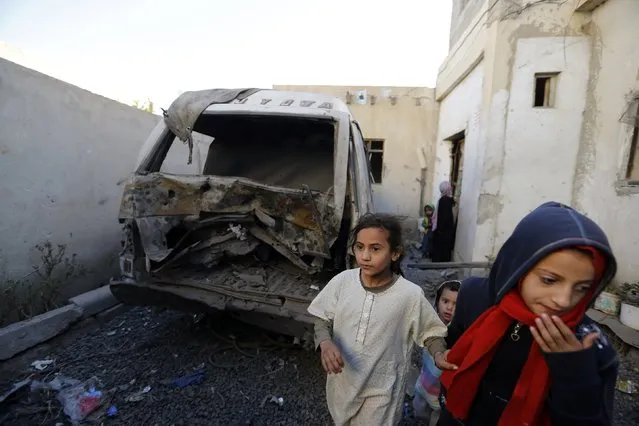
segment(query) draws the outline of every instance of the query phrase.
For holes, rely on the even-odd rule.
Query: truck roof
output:
[[[313,109],[322,109],[330,111],[338,111],[346,113],[350,115],[350,112],[346,104],[340,99],[329,95],[317,93],[268,90],[260,90],[243,99],[230,102],[230,104],[241,104],[253,106],[259,106],[265,109],[273,107],[308,108]]]

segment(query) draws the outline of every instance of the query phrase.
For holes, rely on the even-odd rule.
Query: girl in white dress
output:
[[[311,303],[307,311],[317,318],[315,326],[315,343],[321,350],[322,366],[328,374],[326,388],[328,407],[335,425],[394,425],[401,420],[407,373],[410,366],[413,343],[425,347],[440,367],[454,368],[446,363],[443,353],[446,348],[444,339],[447,329],[419,287],[402,276],[400,266],[403,250],[400,221],[390,215],[370,214],[361,218],[353,232],[352,247],[359,268],[345,271],[334,277]]]

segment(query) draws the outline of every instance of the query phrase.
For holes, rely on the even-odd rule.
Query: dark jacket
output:
[[[593,246],[606,256],[608,266],[593,299],[609,284],[616,272],[616,262],[605,234],[594,222],[572,209],[557,203],[552,202],[543,204],[524,218],[501,249],[492,267],[488,278],[471,277],[463,282],[458,296],[455,314],[449,326],[447,342],[450,348],[471,324],[485,311],[500,301],[503,296],[519,282],[532,267],[547,255],[562,248],[574,246]],[[547,402],[553,426],[607,426],[612,424],[614,390],[618,368],[618,360],[615,350],[602,335],[601,348],[596,345],[587,350],[569,353],[545,354],[551,377],[551,385]],[[526,340],[528,345],[523,355],[513,350],[509,339],[504,338],[498,347],[480,387],[486,382],[491,384],[475,397],[486,399],[493,391],[490,386],[509,388],[509,393],[504,397],[509,400],[519,375],[505,374],[505,370],[521,372],[527,356],[527,351],[534,340],[525,326],[522,340]],[[466,426],[493,426],[475,420],[487,404],[476,403],[471,410],[470,420]],[[445,388],[441,400],[443,413],[439,426],[458,425],[464,424],[451,419],[449,413],[445,411]],[[593,321],[586,316],[580,324],[593,326]]]

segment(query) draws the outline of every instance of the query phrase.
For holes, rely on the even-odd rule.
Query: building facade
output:
[[[482,261],[493,257],[521,218],[540,203],[551,199],[573,206],[598,222],[608,234],[619,261],[619,282],[636,280],[639,273],[639,233],[634,231],[634,222],[639,216],[639,157],[637,144],[639,95],[639,0],[579,0],[564,2],[520,0],[454,0],[449,54],[439,71],[436,92],[439,107],[434,184],[447,177],[455,183],[459,201],[459,211],[455,258],[466,261]]]
[[[299,86],[276,85],[273,89],[303,92],[324,93],[340,98],[347,103],[353,115],[360,125],[369,149],[369,155],[373,178],[373,193],[376,210],[403,216],[411,225],[421,212],[424,202],[432,198],[435,157],[435,140],[437,124],[437,106],[434,89],[417,87]]]

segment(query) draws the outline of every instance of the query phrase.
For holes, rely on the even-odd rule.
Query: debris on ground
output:
[[[620,378],[618,378],[616,384],[616,388],[617,390],[627,394],[634,394],[639,392],[639,385],[636,383],[630,380],[623,380]]]
[[[105,400],[103,392],[98,389],[103,385],[95,376],[83,382],[75,379],[59,375],[49,382],[35,381],[31,382],[31,390],[34,391],[42,390],[47,391],[55,391],[57,394],[57,399],[60,403],[64,412],[72,422],[80,422],[103,405]]]
[[[31,365],[34,369],[38,371],[42,371],[46,369],[56,361],[49,359],[46,360],[37,360],[32,362]]]
[[[170,383],[173,387],[182,388],[194,385],[198,385],[204,382],[206,378],[203,369],[199,370],[196,373],[180,377],[171,381]]]
[[[255,426],[270,425],[298,425],[333,424],[326,405],[325,386],[326,375],[322,368],[318,353],[290,345],[291,339],[243,324],[229,316],[209,316],[194,326],[191,315],[173,311],[134,308],[99,329],[89,332],[63,346],[52,346],[51,350],[36,359],[55,359],[56,363],[39,373],[30,366],[34,358],[18,357],[0,364],[0,423],[14,426],[69,425],[69,419],[65,414],[54,390],[38,390],[34,395],[29,390],[32,381],[50,383],[52,378],[68,377],[83,380],[97,375],[104,386],[96,386],[103,394],[103,404],[84,420],[110,426],[148,425],[240,425],[252,421]],[[634,426],[638,425],[639,399],[637,395],[616,391],[614,426]],[[162,384],[163,378],[173,380],[198,372],[204,362],[205,379],[200,385],[181,388]],[[639,374],[630,356],[620,352],[620,378],[639,384]],[[409,415],[400,422],[400,426],[416,426],[424,423],[415,419],[410,398],[405,398],[409,405]],[[105,340],[105,331],[120,329],[125,322],[132,332]],[[142,400],[135,403],[127,403],[126,398],[148,386],[152,387]],[[421,355],[416,350],[413,362],[418,372]],[[267,394],[263,407],[259,406]]]
[[[11,401],[12,397],[16,397],[21,391],[27,389],[31,383],[31,379],[27,379],[14,384],[11,389],[6,392],[0,396],[0,405],[6,401]]]
[[[267,395],[262,401],[260,405],[261,409],[262,407],[263,409],[267,402],[268,403],[273,403],[278,405],[282,407],[284,403],[284,399],[282,397],[278,397],[271,395]]]
[[[138,402],[142,401],[151,390],[151,386],[146,386],[141,390],[135,393],[131,394],[126,398],[126,402]]]

